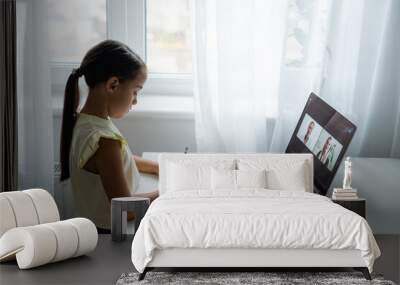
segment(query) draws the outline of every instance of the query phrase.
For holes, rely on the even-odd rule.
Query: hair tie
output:
[[[81,68],[76,68],[78,69],[73,69],[72,72],[72,74],[78,78],[82,76],[83,75],[82,72]]]

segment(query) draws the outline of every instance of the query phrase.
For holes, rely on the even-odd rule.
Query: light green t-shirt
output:
[[[107,195],[104,189],[99,175],[88,171],[83,168],[89,158],[98,150],[100,137],[114,139],[120,141],[125,176],[131,193],[136,192],[139,186],[139,180],[140,176],[138,170],[127,142],[120,132],[110,119],[104,119],[96,116],[80,113],[73,131],[70,153],[70,172],[72,188],[75,202],[75,207],[78,215],[92,220],[99,228],[110,229],[111,219],[111,205]]]

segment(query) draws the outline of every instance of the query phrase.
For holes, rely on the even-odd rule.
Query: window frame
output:
[[[120,41],[125,43],[130,47],[142,58],[146,61],[146,0],[106,0],[106,38]],[[157,96],[161,95],[166,96],[193,96],[193,81],[192,74],[149,73],[147,81],[141,94],[145,96]],[[63,96],[66,79],[73,68],[79,67],[80,63],[78,62],[50,61],[50,67],[52,76],[51,85],[53,97]]]

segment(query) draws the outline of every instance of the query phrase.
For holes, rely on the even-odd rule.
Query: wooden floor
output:
[[[130,253],[132,237],[123,242],[119,243],[112,242],[110,235],[100,235],[98,245],[95,251],[86,256],[83,256],[68,260],[59,262],[28,270],[19,270],[17,266],[16,262],[0,263],[0,285],[17,284],[115,284],[119,277],[122,273],[135,271],[130,258]],[[376,236],[376,239],[382,252],[383,256],[377,260],[374,268],[376,273],[384,274],[385,278],[393,281],[399,283],[400,262],[400,236]]]

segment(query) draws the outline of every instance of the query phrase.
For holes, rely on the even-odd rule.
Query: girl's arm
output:
[[[95,154],[89,159],[84,168],[89,171],[99,174],[102,182],[103,187],[109,200],[118,197],[128,197],[132,196],[124,173],[120,142],[114,139],[100,138],[99,143],[99,147]],[[136,194],[134,196],[150,198],[151,201],[158,197],[158,191],[154,191],[156,192]],[[133,213],[127,212],[128,220],[134,219]],[[158,164],[157,166],[157,174],[158,172]]]
[[[158,175],[159,173],[159,166],[157,162],[150,160],[144,159],[141,157],[134,155],[133,154],[133,159],[134,159],[136,164],[139,171],[140,172]]]
[[[99,147],[95,154],[91,157],[86,165],[89,166],[94,164],[96,172],[100,175],[103,187],[110,201],[112,198],[121,197],[130,197],[131,195],[125,176],[123,169],[123,162],[121,152],[121,146],[119,141],[112,139],[100,138],[99,143]],[[133,213],[127,212],[128,220],[134,219]]]
[[[131,196],[128,184],[126,180],[123,168],[123,163],[121,151],[121,146],[119,141],[112,139],[100,138],[99,143],[99,147],[93,157],[95,164],[97,170],[100,176],[102,181],[103,187],[107,195],[110,200],[117,197],[127,197]]]

